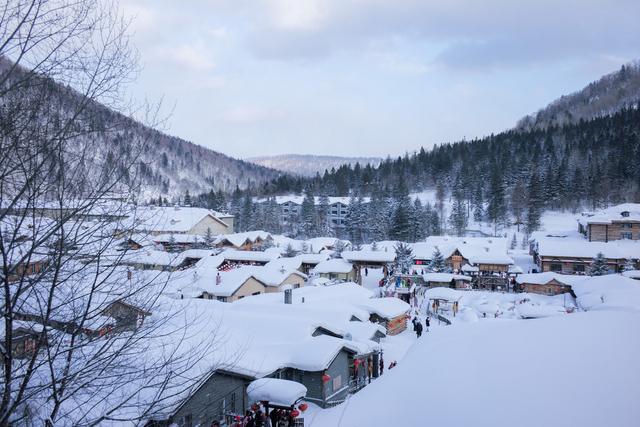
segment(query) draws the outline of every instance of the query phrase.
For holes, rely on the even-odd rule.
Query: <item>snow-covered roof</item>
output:
[[[445,258],[450,257],[456,250],[473,265],[484,264],[513,265],[514,261],[507,253],[507,239],[496,237],[465,237],[443,236],[429,236],[425,242],[412,243],[413,255],[414,259],[423,259],[430,260],[437,248]]]
[[[640,310],[640,287],[637,280],[632,279],[619,274],[610,274],[601,276],[589,277],[582,281],[572,284],[572,288],[577,297],[579,305],[586,310],[600,310],[604,309],[627,310]]]
[[[278,254],[273,252],[257,251],[246,251],[234,250],[230,249],[218,254],[228,261],[260,262],[268,263],[268,262],[278,258]]]
[[[315,254],[299,254],[294,258],[300,260],[301,263],[306,264],[318,264],[321,262],[328,260],[330,257],[328,254],[324,253],[319,253]]]
[[[451,280],[470,281],[473,279],[469,276],[456,274],[442,273],[426,273],[422,275],[422,276],[426,282],[450,282]]]
[[[627,270],[622,273],[623,276],[628,277],[634,279],[640,279],[640,270]]]
[[[263,283],[269,286],[279,286],[288,278],[292,275],[296,275],[303,279],[308,277],[303,273],[294,268],[282,268],[263,266],[253,266],[254,276]]]
[[[271,378],[261,378],[250,383],[247,388],[247,394],[250,402],[268,401],[271,405],[286,406],[291,406],[306,396],[307,388],[303,385],[297,382],[287,380]]]
[[[176,234],[162,234],[152,237],[153,241],[159,243],[171,243],[171,242],[179,244],[189,244],[204,243],[204,237],[199,235],[193,234],[186,234],[178,233]]]
[[[212,218],[225,227],[229,227],[226,223],[216,216],[216,212],[204,208],[190,207],[160,207],[149,206],[145,207],[138,207],[133,215],[129,217],[125,223],[137,230],[146,231],[172,233],[187,233],[198,223],[208,216]]]
[[[275,196],[276,203],[281,205],[287,203],[293,203],[301,206],[304,200],[304,196],[300,195],[282,195],[280,196]],[[338,203],[345,205],[349,205],[350,201],[349,197],[330,196],[328,197],[330,205]],[[315,204],[320,204],[320,197],[316,195],[315,200]],[[268,201],[266,199],[256,199],[255,201],[259,203]],[[368,203],[370,199],[369,197],[364,197],[363,200],[364,203]]]
[[[359,306],[373,314],[376,314],[385,319],[391,319],[407,313],[411,310],[411,306],[405,302],[395,297],[386,297],[382,298],[375,298],[369,299],[360,303]]]
[[[620,240],[608,242],[591,242],[581,239],[560,240],[556,239],[543,239],[538,240],[538,254],[541,256],[563,258],[561,257],[578,258],[594,258],[598,253],[602,253],[605,258],[614,259],[636,259],[640,258],[640,241],[626,240]]]
[[[543,285],[548,283],[553,280],[555,280],[563,284],[571,286],[574,282],[575,283],[586,280],[589,276],[566,275],[560,274],[553,272],[545,272],[541,273],[537,273],[521,274],[516,278],[516,282],[520,284],[530,284]]]
[[[385,262],[389,263],[395,261],[395,252],[376,251],[366,250],[360,251],[343,251],[341,254],[342,258],[350,262],[358,261],[361,262]]]
[[[584,225],[593,224],[611,224],[615,222],[640,222],[640,203],[626,203],[614,206],[595,212],[582,213],[578,218],[579,222]]]
[[[340,273],[350,273],[353,269],[353,265],[349,262],[341,258],[336,258],[320,262],[314,267],[313,271],[317,274]]]
[[[122,263],[131,265],[138,264],[155,265],[169,267],[176,267],[182,263],[184,259],[182,253],[170,253],[162,250],[158,250],[143,248],[141,250],[129,251],[121,257]]]

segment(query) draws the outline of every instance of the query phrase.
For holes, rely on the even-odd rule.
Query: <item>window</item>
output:
[[[227,302],[227,297],[218,296],[217,299],[219,301],[223,302]]]
[[[576,272],[585,272],[585,265],[581,263],[575,263],[573,266],[573,270]]]
[[[624,228],[631,229],[633,227],[632,223],[623,223],[621,224],[622,228]]]
[[[629,217],[630,214],[629,211],[623,211],[622,213],[621,211],[621,216],[624,217]]]
[[[259,291],[257,292],[252,293],[252,295],[258,295],[262,293]]]
[[[622,239],[632,239],[632,233],[630,232],[623,232],[620,234],[621,238]]]
[[[332,383],[333,391],[337,391],[338,390],[342,387],[342,379],[341,375],[338,375],[333,378]]]
[[[562,270],[562,264],[560,263],[551,263],[550,266],[550,271],[557,272],[561,272]]]

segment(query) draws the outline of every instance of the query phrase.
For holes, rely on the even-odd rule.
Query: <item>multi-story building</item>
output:
[[[281,220],[283,224],[297,222],[300,216],[304,196],[276,196],[276,203],[281,207]],[[349,208],[349,197],[329,197],[329,208],[327,213],[329,221],[333,228],[339,229],[345,227]],[[320,203],[320,197],[315,197],[315,203],[317,207]],[[266,203],[265,199],[257,199],[256,203]],[[368,203],[369,199],[365,198],[363,203]]]
[[[640,204],[634,203],[627,203],[614,206],[598,212],[583,213],[578,220],[579,230],[591,242],[607,242],[617,240],[640,240]]]

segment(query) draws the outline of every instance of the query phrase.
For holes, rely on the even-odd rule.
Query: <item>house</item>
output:
[[[578,230],[591,242],[606,242],[618,240],[640,240],[640,203],[625,203],[608,208],[597,212],[587,213],[583,213],[578,219]]]
[[[397,335],[406,329],[407,325],[407,319],[411,310],[411,306],[405,302],[395,297],[386,297],[384,298],[376,298],[361,302],[359,306],[370,313],[369,321],[382,325],[386,330],[386,335]]]
[[[204,236],[208,233],[214,235],[233,234],[233,216],[216,212],[208,209],[193,207],[161,207],[147,206],[137,208],[134,213],[123,222],[124,229],[131,229],[156,236],[166,234],[170,235],[185,234]]]
[[[14,319],[12,323],[11,353],[12,357],[19,359],[27,358],[33,356],[38,348],[38,344],[42,338],[43,326],[37,322],[16,320]],[[4,326],[0,332],[0,351],[2,348],[2,344],[5,340],[4,331]]]
[[[114,319],[115,323],[114,328],[116,332],[136,330],[143,323],[145,318],[151,315],[151,313],[141,308],[122,300],[118,300],[110,303],[102,310],[102,315]]]
[[[197,274],[197,269],[191,280],[187,285],[180,288],[181,293],[205,299],[215,299],[222,302],[233,302],[248,296],[261,294],[266,292],[267,288],[267,284],[255,276],[255,269],[250,267],[243,266],[231,269],[225,271],[210,272],[207,274]]]
[[[337,307],[317,303],[314,296],[347,295],[338,289],[336,294],[331,290],[298,289],[294,291],[309,295],[308,303],[284,304],[283,299],[274,294],[265,294],[233,304],[207,303],[200,300],[177,300],[174,310],[193,318],[194,332],[206,324],[213,324],[226,336],[230,337],[223,348],[215,347],[192,367],[193,373],[204,372],[197,384],[179,395],[169,399],[164,415],[154,420],[156,426],[173,423],[209,425],[214,420],[230,422],[233,417],[248,408],[256,397],[251,382],[261,379],[276,379],[296,382],[307,389],[305,399],[325,408],[343,402],[347,396],[367,384],[368,364],[379,364],[380,344],[355,337],[343,339],[343,323],[362,323],[358,321],[349,321],[354,312],[363,317],[359,309],[343,304]],[[220,356],[233,355],[232,363],[219,363]],[[207,366],[213,366],[210,370],[202,369]],[[377,368],[372,374],[378,375]],[[317,334],[318,330],[327,332]],[[191,326],[189,317],[186,321]]]
[[[37,275],[45,269],[49,260],[49,256],[43,252],[45,248],[34,248],[32,243],[27,241],[7,249],[7,256],[6,263],[8,267],[8,272],[7,281],[10,282],[18,281],[28,277]]]
[[[320,263],[326,261],[331,257],[326,253],[316,253],[312,254],[300,254],[293,258],[300,261],[299,270],[305,274],[309,275],[311,271]]]
[[[506,273],[514,261],[507,253],[507,247],[508,243],[506,238],[488,237],[463,237],[441,236],[430,236],[423,242],[413,244],[414,261],[415,265],[426,265],[430,262],[436,249],[440,251],[448,267],[455,271],[461,271],[462,267],[466,265],[477,267],[478,274]]]
[[[255,277],[262,281],[266,286],[266,292],[280,292],[286,289],[297,289],[303,287],[308,276],[296,269],[281,267],[276,267],[275,264],[270,266],[254,267]]]
[[[520,291],[530,293],[545,295],[559,295],[567,293],[571,294],[575,297],[570,283],[575,283],[575,276],[571,276],[559,274],[552,272],[545,272],[543,273],[524,274],[516,277],[516,282]]]
[[[565,274],[587,274],[594,257],[602,253],[610,270],[614,272],[620,272],[630,259],[635,265],[639,265],[640,253],[640,241],[622,240],[606,242],[590,242],[579,239],[563,238],[540,238],[533,243],[531,250],[535,261],[542,273],[550,271]]]
[[[424,273],[422,276],[425,283],[428,287],[447,287],[455,289],[470,289],[471,287],[472,277],[458,274],[442,273]]]
[[[356,279],[356,272],[353,264],[341,258],[334,258],[318,263],[312,271],[320,277],[332,280],[353,281]]]
[[[387,272],[386,267],[395,261],[396,255],[394,251],[380,251],[362,250],[360,251],[344,251],[341,253],[341,257],[352,264],[355,269],[355,281],[360,284],[362,284],[362,270],[370,268],[375,269],[382,268],[385,276],[386,277]]]
[[[251,231],[248,232],[228,234],[223,236],[218,237],[214,243],[215,246],[219,248],[230,248],[248,251],[262,248],[266,244],[268,244],[273,241],[271,234],[263,231]]]
[[[182,254],[172,253],[160,250],[150,249],[141,249],[136,251],[129,251],[122,255],[117,255],[104,258],[106,259],[113,258],[113,262],[138,269],[145,270],[174,271],[180,268],[184,260]]]

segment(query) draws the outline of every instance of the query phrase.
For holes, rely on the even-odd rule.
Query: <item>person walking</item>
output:
[[[419,322],[417,322],[415,327],[416,335],[417,333],[417,338],[420,338],[423,330],[422,324]]]
[[[384,361],[382,355],[380,356],[379,369],[379,375],[382,375],[384,371]]]
[[[430,323],[430,319],[428,316],[425,320],[426,332],[429,332]]]

